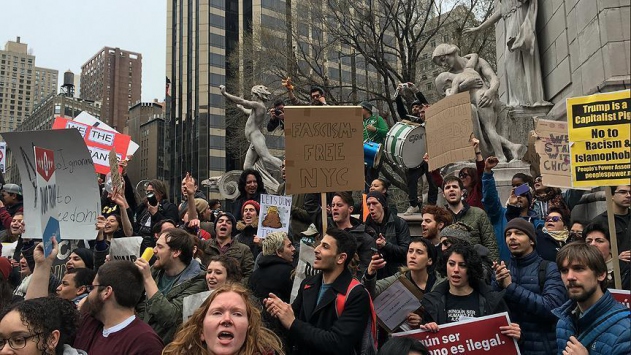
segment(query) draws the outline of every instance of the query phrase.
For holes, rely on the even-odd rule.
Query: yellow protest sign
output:
[[[568,98],[566,102],[567,108],[571,163],[572,171],[572,186],[577,187],[586,187],[628,185],[631,178],[631,90],[624,90],[615,92],[591,95],[582,97]]]

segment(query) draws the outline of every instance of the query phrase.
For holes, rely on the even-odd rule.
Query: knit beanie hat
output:
[[[373,105],[366,101],[362,101],[360,104],[360,106],[370,112],[372,112],[373,106]]]
[[[536,244],[536,236],[534,227],[532,223],[522,218],[518,217],[514,218],[507,223],[504,230],[504,235],[506,235],[506,231],[510,229],[517,229],[525,233],[534,244]]]
[[[0,257],[0,273],[5,281],[8,281],[12,268],[11,262],[5,257]]]
[[[207,201],[201,198],[195,198],[194,203],[195,201],[195,208],[197,212],[199,219],[199,215],[201,215],[209,206]]]
[[[253,205],[258,215],[260,212],[260,204],[254,200],[248,200],[244,202],[241,208],[241,213],[243,216],[244,210],[246,205]]]
[[[471,239],[471,228],[467,225],[461,222],[457,222],[443,228],[439,233],[439,237],[454,237],[468,241],[472,240]]]
[[[231,221],[232,227],[232,235],[234,235],[237,231],[237,227],[236,229],[237,222],[235,217],[231,213],[223,211],[222,211],[216,216],[215,223],[215,228],[217,228],[218,224],[217,222],[220,218],[225,216],[226,217]]]
[[[87,269],[94,269],[94,261],[93,254],[91,250],[86,248],[77,248],[72,251],[72,253],[74,253],[82,259]]]
[[[381,204],[385,211],[386,208],[387,210],[387,200],[384,194],[381,193],[377,191],[372,191],[367,194],[366,200],[367,200],[372,197],[376,199]]]

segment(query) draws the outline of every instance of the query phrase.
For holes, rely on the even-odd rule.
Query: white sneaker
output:
[[[415,213],[419,213],[420,210],[418,206],[409,206],[404,215],[411,215]]]

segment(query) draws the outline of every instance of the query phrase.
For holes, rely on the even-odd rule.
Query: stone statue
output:
[[[272,166],[279,171],[282,164],[282,161],[272,155],[266,145],[266,140],[264,135],[262,129],[267,111],[265,104],[271,94],[265,86],[261,85],[256,85],[251,88],[252,98],[251,102],[242,98],[228,93],[224,85],[220,85],[220,92],[230,101],[236,103],[238,108],[247,115],[249,115],[245,125],[245,135],[250,145],[246,154],[243,169],[253,168],[261,172],[266,188],[271,191],[276,191],[279,184],[272,174],[266,169],[266,165]]]
[[[461,57],[457,46],[448,44],[440,44],[433,52],[432,61],[438,65],[445,67],[448,71],[442,73],[436,77],[436,86],[438,91],[447,96],[461,92],[470,91],[471,98],[475,135],[481,142],[481,148],[488,154],[493,154],[502,162],[508,161],[503,149],[507,149],[510,153],[512,160],[520,159],[526,151],[526,147],[520,144],[513,143],[497,133],[498,117],[507,110],[505,105],[499,101],[497,93],[499,86],[499,81],[488,62],[481,58],[475,53]]]
[[[465,29],[462,33],[473,33],[485,30],[501,19],[504,19],[504,31],[508,51],[504,51],[504,66],[507,88],[508,106],[535,106],[548,105],[549,103],[544,100],[544,96],[540,60],[537,39],[535,29],[538,7],[538,0],[500,0],[496,12],[479,26]]]

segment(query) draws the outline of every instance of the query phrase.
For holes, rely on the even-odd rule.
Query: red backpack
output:
[[[368,294],[370,305],[370,317],[362,338],[361,351],[359,355],[373,355],[377,353],[377,318],[372,300],[372,298]],[[338,293],[336,299],[336,311],[338,318],[343,313],[346,301],[352,290],[357,286],[363,286],[357,279],[353,278],[350,283],[345,294]],[[365,289],[364,291],[368,293]]]

